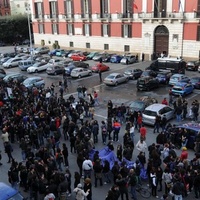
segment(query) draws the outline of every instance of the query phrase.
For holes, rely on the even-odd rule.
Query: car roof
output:
[[[25,80],[32,80],[37,79],[41,79],[43,78],[39,76],[35,76],[33,77],[29,77]]]
[[[145,110],[158,111],[165,107],[169,107],[163,104],[156,103],[154,104],[153,104],[149,106],[146,108],[145,109]]]
[[[4,200],[9,199],[14,196],[14,195],[18,193],[18,191],[17,191],[11,187],[6,184],[2,182],[0,182],[0,192],[1,196],[0,194],[0,200]]]
[[[196,123],[187,123],[177,126],[179,128],[185,128],[194,130],[199,132],[200,130],[200,124]]]
[[[181,77],[185,75],[182,74],[173,74],[172,77]]]
[[[110,74],[109,73],[109,77],[110,75],[114,76],[120,75],[120,73],[112,73]]]
[[[183,82],[178,82],[174,84],[174,86],[178,86],[183,87],[189,83]]]

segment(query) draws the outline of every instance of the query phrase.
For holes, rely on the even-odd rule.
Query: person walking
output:
[[[9,159],[7,163],[9,163],[13,160],[13,156],[12,155],[13,149],[10,143],[9,142],[5,142],[4,144],[5,150],[6,155],[7,153],[8,159]]]
[[[83,160],[82,168],[84,171],[84,179],[89,178],[91,178],[91,174],[93,167],[92,161],[89,159],[89,156],[86,156],[84,162]]]
[[[86,198],[87,196],[88,195],[90,190],[88,189],[85,193],[84,191],[81,183],[79,183],[75,189],[72,191],[76,193],[76,200],[84,200],[85,196]]]
[[[116,119],[115,122],[113,124],[113,130],[114,128],[113,137],[113,141],[119,142],[119,138],[118,140],[119,136],[118,138],[120,130],[121,126],[121,125]]]
[[[134,169],[130,169],[129,174],[129,179],[128,183],[131,189],[131,191],[132,199],[137,200],[136,189],[137,184],[138,180],[137,182],[137,177],[135,173]]]
[[[102,82],[102,74],[101,70],[98,71],[99,75],[100,83]]]
[[[86,197],[87,200],[92,200],[92,188],[91,179],[90,178],[86,178],[84,181],[84,190],[85,194],[88,190],[89,193]]]
[[[141,138],[138,142],[137,141],[136,147],[139,152],[141,152],[145,153],[146,148],[147,150],[147,145],[145,141]]]
[[[174,194],[174,200],[181,200],[183,199],[183,195],[185,188],[184,189],[184,184],[181,182],[179,177],[175,175],[174,180],[175,180],[175,184],[174,182],[172,189],[172,193]]]
[[[105,121],[100,122],[102,123],[101,127],[102,139],[103,144],[106,145],[107,133],[107,127]]]

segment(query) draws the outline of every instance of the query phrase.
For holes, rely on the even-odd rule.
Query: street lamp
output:
[[[32,40],[31,27],[30,18],[30,14],[31,14],[30,10],[31,12],[30,5],[31,4],[27,3],[26,8],[27,15],[28,21],[28,25],[29,35],[30,45],[30,49],[31,59],[33,55]]]

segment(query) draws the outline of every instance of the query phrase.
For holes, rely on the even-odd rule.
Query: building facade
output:
[[[27,8],[29,4],[30,6],[31,1],[29,0],[10,0],[11,15],[22,15],[27,14]]]
[[[165,53],[171,56],[181,56],[185,58],[199,58],[200,52],[200,0],[112,0],[32,0],[32,6],[33,14],[32,19],[35,44],[39,45],[44,42],[45,44],[51,46],[56,40],[61,47],[94,50],[137,53],[139,54],[144,53],[146,58],[151,58],[152,53]]]
[[[10,15],[10,0],[0,0],[0,16],[3,16]]]

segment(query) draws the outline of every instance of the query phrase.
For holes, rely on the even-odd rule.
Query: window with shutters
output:
[[[71,0],[66,0],[64,1],[64,5],[65,15],[68,17],[73,17],[74,12],[73,14],[74,11],[73,6],[73,1]]]
[[[57,18],[58,14],[58,10],[57,6],[58,6],[56,1],[51,1],[50,3],[49,1],[50,13],[50,18]]]
[[[200,0],[198,0],[197,5],[197,16],[199,19],[200,15]]]
[[[90,50],[90,43],[86,43],[86,48],[89,48]]]
[[[123,24],[122,27],[122,37],[127,38],[131,38],[132,36],[132,25],[130,24]]]
[[[83,12],[84,14],[88,14],[89,12],[89,1],[87,0],[82,0],[83,2]]]
[[[70,47],[74,47],[74,43],[71,41],[70,40],[69,45]]]
[[[58,34],[58,24],[54,23],[52,25],[52,34]]]
[[[104,50],[109,50],[109,44],[104,44]]]
[[[122,17],[125,18],[130,18],[132,13],[133,13],[133,1],[131,0],[123,0],[123,10]]]
[[[124,45],[124,50],[125,52],[129,52],[130,50],[130,46],[128,45]]]
[[[45,33],[44,28],[44,24],[40,23],[38,25],[38,29],[40,34],[44,34]]]
[[[36,2],[38,3],[34,3],[35,14],[35,18],[42,18],[44,14],[43,3],[44,2]]]
[[[69,24],[71,23],[67,24],[67,28],[68,32],[67,30],[68,35],[73,35],[74,31],[74,27],[73,24]]]
[[[158,18],[163,17],[161,18],[166,17],[167,5],[167,0],[154,0],[154,17]]]
[[[197,41],[200,41],[200,26],[197,26]]]
[[[83,35],[88,36],[90,36],[90,24],[84,24],[83,27],[84,25],[83,29],[84,33],[83,31]]]
[[[108,16],[109,10],[108,11],[109,7],[109,0],[100,0],[100,14],[102,18],[103,16],[103,18]]]

